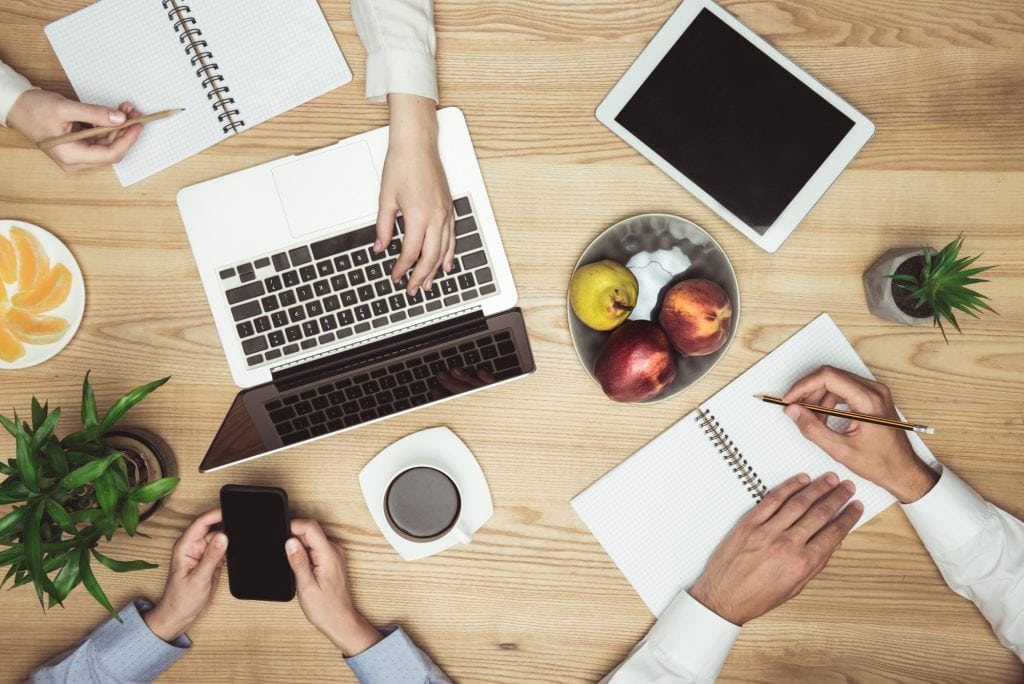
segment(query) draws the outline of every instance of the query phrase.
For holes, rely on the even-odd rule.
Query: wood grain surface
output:
[[[174,378],[130,415],[128,422],[160,433],[172,446],[185,479],[164,510],[143,526],[151,540],[117,537],[104,548],[116,557],[140,557],[161,563],[160,570],[99,577],[115,604],[161,594],[170,546],[192,517],[216,504],[217,490],[227,482],[282,485],[289,491],[294,515],[319,518],[347,552],[358,605],[375,623],[399,622],[454,680],[466,682],[594,682],[623,658],[653,622],[650,614],[568,504],[569,499],[821,312],[828,310],[911,419],[938,427],[932,449],[994,503],[1024,516],[1024,8],[1018,0],[863,0],[730,0],[725,7],[875,121],[877,133],[778,253],[766,255],[594,120],[594,108],[676,6],[674,0],[437,0],[436,9],[442,102],[465,110],[520,293],[539,371],[524,380],[206,476],[196,468],[235,392],[174,202],[179,188],[284,155],[303,152],[385,123],[386,109],[363,101],[364,54],[345,2],[321,3],[356,77],[354,82],[124,190],[109,169],[68,177],[15,132],[0,128],[0,217],[33,221],[63,238],[85,272],[88,298],[84,323],[69,348],[44,366],[0,374],[0,407],[26,412],[33,393],[67,409],[62,431],[75,430],[82,374],[91,367],[101,408],[132,386],[169,373]],[[884,682],[1022,681],[1023,666],[999,644],[973,605],[949,591],[898,506],[858,530],[799,597],[744,629],[722,672],[722,681]],[[686,393],[654,406],[622,406],[608,401],[580,368],[567,333],[565,289],[575,258],[594,236],[620,218],[649,211],[666,211],[695,220],[723,244],[740,277],[743,313],[735,342],[718,367]],[[471,544],[413,564],[402,561],[377,532],[358,491],[357,472],[379,449],[414,430],[441,424],[452,427],[474,450],[491,486],[496,514]],[[190,632],[195,645],[162,679],[200,682],[353,680],[336,652],[304,619],[296,602],[279,605],[236,602],[223,583],[210,610]],[[897,327],[867,313],[860,277],[879,254],[892,246],[943,245],[963,230],[968,250],[999,266],[984,289],[1000,314],[963,322],[966,332],[945,343],[936,329]],[[81,589],[60,609],[43,614],[30,590],[0,593],[0,680],[14,682],[85,635],[105,618],[102,609]],[[87,0],[5,0],[0,6],[0,57],[42,87],[73,93],[42,31],[44,25],[87,4]]]

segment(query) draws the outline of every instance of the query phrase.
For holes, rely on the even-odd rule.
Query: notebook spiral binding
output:
[[[759,501],[766,495],[767,489],[760,478],[712,414],[702,409],[697,409],[696,421],[712,443],[717,445],[718,452],[741,481],[752,498]]]
[[[212,61],[213,55],[206,40],[200,38],[203,34],[189,6],[176,0],[162,0],[162,5],[175,32],[184,48],[185,54],[189,57],[191,67],[195,69],[196,77],[202,79],[201,85],[205,90],[225,134],[232,133],[243,127],[246,123],[239,118],[240,112],[235,106],[235,99],[226,95],[231,92],[228,87],[217,63]]]

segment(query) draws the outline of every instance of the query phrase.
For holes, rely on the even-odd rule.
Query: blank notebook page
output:
[[[129,186],[211,146],[228,137],[202,81],[185,50],[186,45],[160,1],[102,0],[45,27],[46,33],[80,100],[115,107],[123,101],[131,101],[141,113],[151,113],[179,107],[187,110],[172,117],[147,125],[126,158],[113,166],[122,185]],[[352,80],[350,72],[316,0],[289,0],[286,6],[266,0],[179,0],[178,6],[188,6],[197,28],[206,50],[224,80],[216,84],[231,88],[224,96],[236,99],[232,106],[246,123],[240,132]]]

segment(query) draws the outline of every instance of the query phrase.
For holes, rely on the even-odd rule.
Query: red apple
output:
[[[720,349],[729,337],[732,314],[732,304],[727,294],[718,284],[705,279],[695,278],[682,281],[671,288],[665,296],[658,322],[667,334],[675,349],[689,356],[708,355]]]
[[[650,321],[635,320],[626,322],[611,333],[595,360],[594,374],[606,395],[615,401],[626,402],[638,402],[654,397],[675,379],[677,371],[676,359],[668,339],[663,330]]]

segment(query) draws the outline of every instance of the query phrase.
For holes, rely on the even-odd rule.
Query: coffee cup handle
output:
[[[460,522],[454,527],[452,531],[459,543],[466,544],[470,543],[472,538],[471,534]]]

